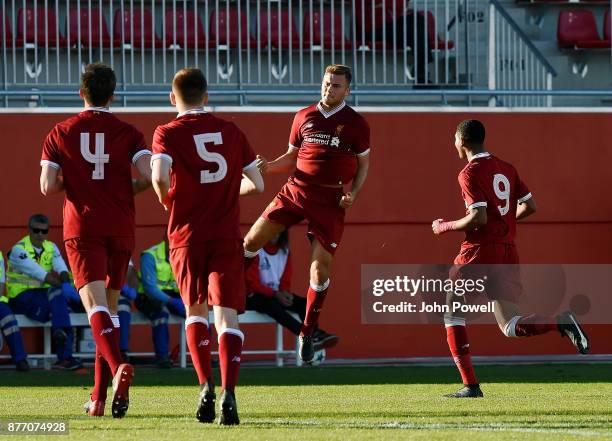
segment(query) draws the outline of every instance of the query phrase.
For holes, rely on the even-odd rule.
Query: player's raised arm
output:
[[[167,211],[169,208],[169,203],[168,196],[170,185],[170,171],[171,163],[160,156],[155,155],[152,159],[151,175],[153,188],[158,197],[159,201]]]
[[[243,177],[241,181],[240,190],[240,196],[245,196],[250,195],[261,194],[264,190],[264,181],[261,173],[258,167],[254,165],[243,170]]]
[[[146,154],[139,157],[134,164],[139,174],[138,178],[132,180],[134,194],[139,193],[151,187],[152,181],[151,158],[150,154]]]
[[[298,148],[290,146],[285,154],[282,155],[274,160],[269,162],[263,157],[258,155],[257,158],[257,165],[262,174],[269,173],[290,173],[296,168],[298,153]]]
[[[42,163],[41,166],[40,185],[41,193],[45,196],[62,192],[64,189],[63,178],[59,174],[59,170],[60,169],[49,163]]]
[[[516,219],[519,220],[523,219],[535,213],[537,209],[536,203],[533,196],[529,192],[529,198],[517,201]]]

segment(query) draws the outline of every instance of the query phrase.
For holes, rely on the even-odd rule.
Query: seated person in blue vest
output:
[[[163,241],[142,252],[140,260],[140,266],[142,290],[135,302],[137,309],[144,313],[152,322],[152,337],[155,350],[157,368],[172,368],[172,362],[169,356],[169,336],[168,321],[170,312],[185,319],[185,307],[181,299],[179,292],[169,261],[169,251],[167,235],[164,231]]]
[[[13,246],[8,256],[7,293],[9,304],[15,314],[23,314],[33,320],[44,322],[51,320],[52,328],[52,340],[58,359],[53,368],[73,370],[83,367],[81,361],[72,356],[73,341],[74,337],[69,315],[68,299],[79,295],[70,281],[68,269],[57,246],[46,238],[49,231],[49,219],[41,213],[31,216],[28,223],[29,233]]]
[[[0,349],[1,351],[5,340],[10,352],[12,361],[14,362],[17,370],[24,372],[29,371],[29,366],[21,334],[15,317],[8,303],[8,298],[4,295],[6,278],[3,254],[0,251]]]
[[[306,311],[306,299],[291,292],[291,281],[292,269],[288,230],[284,230],[261,249],[255,259],[245,272],[247,294],[246,305],[246,310],[254,310],[268,315],[296,335],[300,334]],[[313,334],[313,343],[315,351],[335,346],[339,342],[339,337],[319,329]],[[296,313],[301,320],[295,319],[288,311]]]

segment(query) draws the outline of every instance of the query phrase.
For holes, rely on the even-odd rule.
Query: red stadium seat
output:
[[[286,9],[279,14],[277,7],[273,6],[268,10],[263,10],[260,12],[258,25],[260,30],[259,35],[259,40],[262,47],[267,47],[269,43],[273,48],[281,48],[285,49],[289,48],[289,44],[291,41],[291,47],[295,49],[299,48],[298,28],[292,15],[291,17]],[[289,27],[291,23],[291,36],[289,33]]]
[[[47,46],[52,47],[58,45],[65,48],[66,43],[65,39],[59,34],[59,30],[55,13],[53,10],[41,8],[19,8],[17,16],[17,37],[16,41],[18,46],[29,45]]]
[[[355,11],[357,34],[360,36],[362,29],[367,33],[371,33],[373,28],[375,30],[383,27],[383,23],[391,24],[395,19],[404,16],[404,5],[408,6],[410,0],[384,0],[384,13],[383,10],[383,0],[375,0],[372,6],[372,0],[365,0],[362,8],[362,1],[358,0],[355,3]]]
[[[114,17],[113,32],[114,44],[121,47],[122,41],[122,31],[123,33],[123,44],[137,49],[143,46],[146,48],[156,47],[157,48],[162,47],[162,43],[155,33],[154,28],[154,23],[150,9],[141,10],[140,7],[135,7],[132,12],[129,7],[125,7],[122,15],[120,9],[117,10]]]
[[[321,15],[320,11],[314,11],[311,13],[307,13],[304,19],[303,36],[305,46],[320,47],[324,49],[331,49],[333,41],[334,49],[338,50],[342,48],[343,40],[345,48],[352,48],[351,42],[345,37],[342,20],[342,16],[340,11],[334,11],[333,16],[331,10],[323,10],[323,20],[321,20]],[[345,19],[344,28],[350,28],[350,22]],[[323,32],[321,32],[321,22],[323,22]],[[332,28],[334,33],[332,41]]]
[[[247,29],[247,16],[245,12],[241,10],[240,17],[240,37],[238,33],[238,10],[234,8],[229,9],[229,16],[226,8],[220,8],[220,11],[213,10],[210,16],[209,33],[212,46],[229,45],[230,48],[238,48],[238,41],[243,49],[247,48],[247,43],[252,48],[256,46],[256,42],[249,31],[254,27],[251,24],[251,29]],[[217,19],[218,21],[218,29],[217,26]]]
[[[166,11],[165,16],[165,42],[166,46],[175,46],[193,48],[197,45],[200,48],[205,48],[206,41],[205,34],[205,29],[199,16],[192,10],[186,10],[177,8],[176,10],[171,9]],[[197,26],[197,35],[196,32],[196,24]]]
[[[446,41],[439,37],[436,31],[435,17],[432,11],[427,11],[427,28],[428,44],[430,49],[439,50],[452,49],[454,46],[454,41]],[[420,10],[419,14],[424,14],[424,12]]]
[[[604,22],[604,40],[610,42],[611,38],[611,28],[610,11],[609,9],[605,11]]]
[[[67,28],[68,28],[67,34],[68,45],[72,47],[77,47],[80,38],[80,44],[85,47],[93,47],[100,46],[101,42],[103,47],[110,47],[110,37],[105,17],[103,13],[101,14],[100,9],[96,8],[89,9],[84,6],[79,9],[75,8],[70,9]]]
[[[6,14],[4,24],[0,19],[0,48],[3,44],[6,46],[12,46],[12,42],[13,42],[11,29],[8,14]]]
[[[557,35],[558,44],[559,48],[589,49],[606,48],[610,48],[610,42],[601,39],[597,29],[596,22],[592,11],[583,10],[560,11],[558,22]]]

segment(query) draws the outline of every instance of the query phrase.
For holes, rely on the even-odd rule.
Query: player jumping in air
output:
[[[113,387],[112,416],[118,418],[123,417],[128,409],[129,400],[128,391],[134,372],[130,364],[122,363],[119,344],[119,320],[117,314],[119,294],[124,281],[135,240],[135,217],[134,194],[149,187],[151,182],[150,157],[143,135],[131,125],[121,121],[110,112],[109,106],[113,100],[116,78],[112,68],[96,62],[86,67],[81,79],[80,95],[86,107],[82,112],[56,125],[44,141],[42,154],[40,183],[42,194],[47,195],[65,191],[63,214],[63,232],[66,250],[75,283],[87,313],[96,345],[95,382],[90,401],[85,407],[90,416],[103,416],[108,384],[111,375]],[[132,180],[132,163],[140,173],[139,179]]]
[[[239,196],[261,193],[264,187],[263,179],[256,165],[256,157],[245,136],[235,124],[216,117],[203,109],[208,99],[206,78],[199,69],[188,68],[178,71],[173,80],[170,100],[179,113],[175,120],[156,129],[153,142],[152,172],[154,189],[161,203],[170,213],[168,232],[171,265],[181,297],[186,307],[186,330],[187,342],[200,385],[200,395],[196,418],[205,424],[214,421],[216,396],[212,374],[210,334],[208,327],[208,304],[213,305],[219,344],[219,356],[221,376],[220,416],[219,424],[230,425],[239,424],[235,395],[244,335],[239,329],[238,312],[245,311],[244,265],[242,239],[239,229]]]
[[[283,230],[307,218],[308,224],[308,234],[312,241],[312,252],[306,314],[299,338],[300,343],[299,354],[303,361],[308,362],[314,357],[313,334],[317,328],[319,318],[330,282],[329,277],[333,256],[339,245],[344,227],[345,210],[353,205],[366,180],[369,164],[370,142],[370,129],[365,119],[345,103],[345,98],[350,94],[351,68],[341,65],[331,65],[326,68],[322,83],[320,102],[299,111],[295,116],[291,130],[287,152],[273,161],[268,162],[266,158],[258,157],[258,166],[263,173],[282,173],[293,172],[288,181],[251,228],[245,238],[244,246],[246,259],[253,259],[262,247]],[[351,190],[344,193],[343,186],[352,182]]]
[[[533,314],[525,316],[518,311],[517,302],[522,290],[518,268],[519,258],[514,242],[517,220],[523,219],[537,211],[534,198],[512,165],[488,153],[484,148],[485,129],[482,123],[476,120],[465,120],[458,125],[455,135],[455,146],[461,159],[467,159],[468,163],[460,173],[458,178],[467,211],[466,217],[454,221],[434,220],[432,226],[434,234],[439,235],[449,231],[465,231],[466,236],[459,254],[455,259],[451,277],[457,279],[486,279],[486,294],[494,303],[495,318],[502,332],[509,337],[528,337],[558,330],[562,336],[567,336],[582,355],[589,351],[589,339],[572,313],[568,311],[556,317]],[[451,313],[444,316],[448,344],[456,365],[460,372],[464,385],[458,392],[444,396],[451,398],[483,397],[471,360],[465,318],[458,313]]]

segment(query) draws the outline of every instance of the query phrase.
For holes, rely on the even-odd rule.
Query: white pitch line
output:
[[[395,422],[383,423],[341,423],[330,421],[317,421],[309,420],[299,421],[278,419],[276,420],[256,420],[251,422],[255,424],[267,424],[281,426],[302,426],[317,427],[315,426],[351,429],[388,429],[411,430],[467,430],[489,432],[502,432],[500,431],[527,433],[553,433],[591,437],[604,437],[609,433],[604,431],[599,432],[589,431],[582,431],[574,429],[550,428],[540,428],[513,426],[496,423],[484,425],[472,424],[474,425],[460,425],[439,423],[423,424]]]

